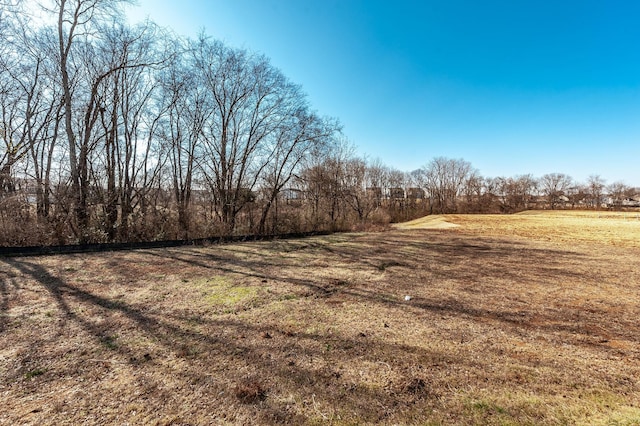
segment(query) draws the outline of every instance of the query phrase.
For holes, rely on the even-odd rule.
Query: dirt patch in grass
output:
[[[460,226],[450,229],[398,229],[383,233],[334,235],[297,240],[79,255],[0,259],[0,424],[321,424],[638,424],[640,420],[640,255],[638,227],[631,219],[550,213],[507,216],[447,216],[442,219]]]
[[[448,220],[446,215],[432,215],[428,216],[407,222],[391,225],[395,229],[405,230],[418,229],[447,229],[456,228],[460,226]]]

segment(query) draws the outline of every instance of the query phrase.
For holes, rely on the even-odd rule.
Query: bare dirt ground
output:
[[[0,258],[0,424],[458,424],[573,424],[640,425],[640,221],[630,215],[538,212],[511,216],[436,216],[383,233],[344,234],[285,241],[31,258]],[[428,221],[439,222],[429,230]]]

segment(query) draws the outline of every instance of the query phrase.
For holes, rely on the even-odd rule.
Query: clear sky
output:
[[[135,22],[147,17],[179,34],[195,37],[201,30],[233,46],[263,53],[293,81],[303,86],[315,111],[341,120],[345,135],[356,147],[358,153],[407,172],[427,164],[433,157],[465,158],[486,177],[563,172],[582,182],[592,174],[599,174],[609,182],[620,181],[636,186],[640,185],[640,1],[632,0],[436,0],[138,0],[138,5],[127,8],[130,19]]]

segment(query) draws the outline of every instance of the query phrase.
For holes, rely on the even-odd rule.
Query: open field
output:
[[[557,211],[528,211],[513,215],[438,215],[430,216],[395,226],[399,229],[448,229],[463,226],[465,231],[479,235],[494,236],[514,236],[551,242],[559,245],[568,244],[588,244],[594,246],[609,246],[632,247],[640,248],[640,212],[614,212],[574,211],[561,210]]]
[[[344,234],[285,241],[29,258],[0,258],[0,424],[276,424],[561,424],[640,425],[640,220],[611,213],[535,212],[521,215],[433,216],[381,233]]]

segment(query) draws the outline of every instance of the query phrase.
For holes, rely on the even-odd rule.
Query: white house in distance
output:
[[[606,197],[603,201],[602,207],[629,207],[633,208],[636,207],[640,207],[640,195],[636,195],[632,197],[624,197],[622,200],[618,200],[610,196]]]

